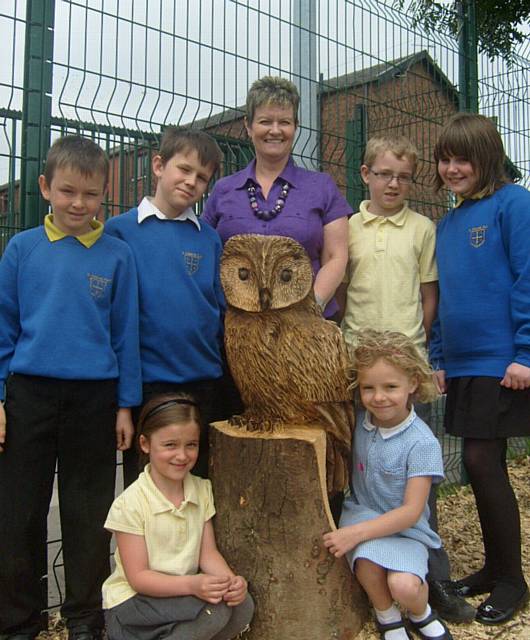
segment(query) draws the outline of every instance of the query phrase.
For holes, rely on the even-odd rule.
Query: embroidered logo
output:
[[[486,231],[488,227],[487,225],[469,228],[469,235],[470,243],[472,247],[477,248],[481,246],[485,243],[486,237]]]
[[[107,288],[112,282],[112,279],[107,278],[93,274],[89,273],[87,275],[89,281],[89,285],[90,293],[94,299],[101,299],[104,295]]]
[[[194,274],[198,271],[200,262],[203,256],[201,254],[190,252],[182,252],[187,272],[190,276]]]

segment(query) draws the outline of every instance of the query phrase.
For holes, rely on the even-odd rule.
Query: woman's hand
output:
[[[241,576],[233,576],[229,588],[223,598],[225,602],[228,606],[236,606],[242,603],[246,597],[248,586],[246,580]]]
[[[507,368],[504,376],[500,383],[503,386],[515,390],[522,390],[530,388],[530,368],[515,362],[512,362]]]
[[[327,533],[323,537],[325,546],[331,554],[338,558],[355,548],[360,542],[364,541],[357,526],[355,524],[347,527],[343,527]]]
[[[192,593],[196,597],[212,604],[217,604],[222,601],[228,592],[231,585],[232,578],[229,576],[217,576],[201,573],[191,577]]]

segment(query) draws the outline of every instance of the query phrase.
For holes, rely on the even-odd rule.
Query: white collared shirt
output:
[[[195,224],[199,231],[201,230],[200,222],[197,216],[191,207],[189,207],[178,216],[174,218],[168,217],[155,206],[151,197],[147,196],[146,195],[138,206],[138,223],[140,224],[147,218],[154,215],[161,220],[185,221],[190,220]]]
[[[378,427],[371,422],[371,414],[367,411],[365,414],[363,422],[363,427],[368,431],[372,431],[378,428],[381,437],[385,440],[400,432],[405,430],[413,421],[417,417],[413,406],[409,414],[404,421],[393,427],[389,428],[384,428]]]

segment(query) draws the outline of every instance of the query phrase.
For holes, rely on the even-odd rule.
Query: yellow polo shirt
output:
[[[204,525],[215,513],[211,482],[188,474],[184,480],[184,501],[178,508],[169,501],[154,484],[150,474],[150,465],[147,465],[137,480],[124,491],[113,503],[104,526],[108,530],[128,533],[144,537],[147,548],[150,569],[172,575],[193,575],[199,572],[199,559],[202,534]],[[127,581],[118,549],[115,554],[116,569],[103,585],[103,607],[107,609],[118,605],[136,594]]]
[[[420,284],[437,281],[438,277],[435,259],[435,226],[432,221],[412,210],[405,204],[402,210],[393,216],[376,216],[368,211],[369,201],[362,201],[359,212],[349,219],[349,259],[346,277],[348,283],[346,309],[342,325],[344,336],[348,343],[354,344],[357,331],[367,329],[400,331],[410,337],[420,348],[425,349],[426,338],[423,326],[423,314],[421,302]]]

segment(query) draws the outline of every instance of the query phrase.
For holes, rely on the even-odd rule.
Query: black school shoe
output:
[[[496,606],[495,603],[494,593],[477,608],[475,619],[478,622],[485,625],[497,625],[502,624],[512,619],[517,612],[530,600],[530,593],[527,585],[525,589],[519,596],[515,598],[511,604],[504,606]]]
[[[431,611],[430,615],[421,622],[413,622],[409,617],[409,623],[414,631],[417,633],[422,640],[453,640],[453,637],[445,624],[436,611],[432,610]],[[442,635],[434,636],[428,636],[423,633],[423,629],[434,621],[438,622],[443,627],[443,631]]]
[[[429,603],[432,609],[436,610],[439,616],[445,620],[458,623],[465,622],[472,622],[475,618],[476,610],[459,595],[453,590],[451,581],[429,581]]]
[[[87,625],[79,625],[68,629],[68,640],[101,640],[103,636],[102,633],[102,629],[96,628],[92,628]]]
[[[376,618],[375,623],[377,628],[380,634],[380,640],[386,640],[386,632],[399,629],[404,629],[408,639],[413,640],[412,637],[406,628],[405,623],[403,619],[393,623],[380,623]]]
[[[459,580],[451,581],[449,588],[458,596],[463,598],[476,596],[492,592],[495,586],[495,581],[491,580],[487,580],[470,585],[466,583],[466,578]]]

